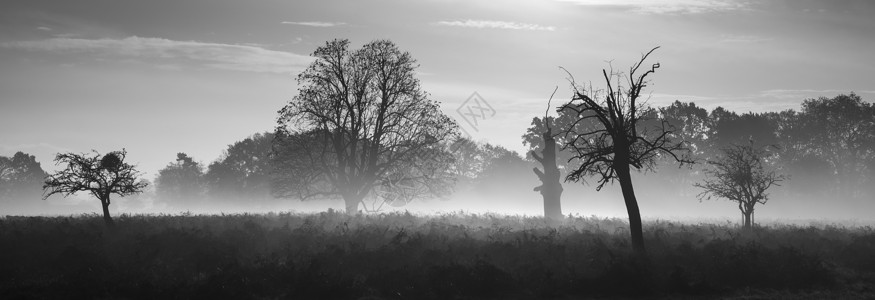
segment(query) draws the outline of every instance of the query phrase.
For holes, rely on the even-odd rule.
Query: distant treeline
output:
[[[686,196],[697,193],[692,184],[701,180],[704,163],[731,145],[753,141],[760,145],[771,145],[776,155],[767,163],[790,175],[791,180],[784,183],[787,191],[796,195],[850,199],[862,199],[875,192],[875,108],[855,93],[830,98],[824,97],[804,100],[799,111],[791,109],[778,112],[752,113],[736,113],[718,106],[710,112],[692,102],[678,102],[649,111],[649,122],[665,121],[671,128],[672,138],[685,140],[699,163],[692,168],[659,167],[658,185]],[[154,198],[175,208],[192,208],[212,203],[257,205],[276,200],[277,174],[292,172],[281,168],[286,165],[277,161],[278,139],[273,132],[258,133],[229,145],[221,157],[207,165],[182,152],[164,168],[159,171],[154,181]],[[503,193],[516,193],[520,190],[531,190],[537,183],[531,171],[532,159],[500,146],[461,138],[451,145],[454,154],[455,192],[485,194],[499,196]],[[33,155],[19,152],[12,157],[0,157],[0,194],[5,206],[40,200],[45,173]],[[541,146],[540,133],[545,125],[541,118],[534,118],[530,127],[522,137],[522,142],[533,150]],[[567,127],[572,118],[561,115],[551,121],[553,128]],[[570,151],[559,151],[559,161],[565,169],[573,166],[569,164]]]
[[[792,194],[847,199],[863,199],[873,194],[875,183],[875,106],[862,100],[859,95],[851,93],[830,97],[803,100],[800,110],[789,109],[779,112],[749,113],[736,113],[718,106],[709,112],[692,102],[677,102],[649,111],[651,123],[665,121],[669,127],[673,138],[685,140],[697,163],[691,168],[671,168],[666,166],[675,163],[667,159],[663,161],[658,180],[668,181],[668,186],[680,193],[698,193],[691,183],[700,181],[703,176],[701,169],[707,167],[707,161],[712,160],[733,145],[753,143],[763,146],[768,146],[775,155],[766,163],[791,177],[783,183]],[[532,125],[523,137],[525,143],[533,150],[540,146],[541,140],[539,136],[545,126],[542,118],[534,118]],[[561,115],[553,121],[552,128],[563,128],[575,121],[574,117]],[[565,168],[574,167],[568,163],[571,151],[560,151],[559,162],[566,162]]]

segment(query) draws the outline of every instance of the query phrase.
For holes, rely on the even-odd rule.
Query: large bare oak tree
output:
[[[79,192],[89,192],[102,203],[103,217],[106,224],[111,226],[113,222],[109,210],[111,202],[110,195],[115,194],[123,197],[141,192],[148,184],[144,181],[138,181],[139,173],[134,166],[124,162],[127,152],[123,150],[110,152],[104,155],[92,150],[93,154],[59,153],[54,160],[57,165],[66,164],[66,168],[46,177],[44,187],[44,199],[55,194],[60,194],[66,197]]]
[[[458,127],[422,89],[415,73],[418,64],[408,52],[402,52],[393,42],[386,40],[373,41],[354,51],[350,50],[348,40],[333,40],[320,47],[312,54],[316,59],[307,69],[298,75],[299,93],[279,111],[276,154],[279,168],[285,172],[276,176],[279,180],[274,186],[274,195],[306,198],[320,196],[340,196],[345,202],[347,213],[355,213],[366,197],[377,196],[394,203],[408,201],[417,197],[442,193],[449,188],[452,177],[446,171],[453,159],[446,146],[458,136]]]
[[[607,90],[597,90],[579,86],[569,74],[574,93],[571,101],[558,108],[560,114],[570,114],[577,117],[575,121],[558,134],[565,135],[563,149],[570,149],[576,166],[566,176],[567,181],[580,181],[589,176],[598,176],[598,190],[608,182],[619,181],[628,214],[633,248],[640,253],[645,252],[641,219],[638,203],[633,187],[630,170],[652,169],[659,156],[667,156],[683,164],[692,162],[682,141],[674,141],[670,139],[671,127],[664,121],[648,122],[655,114],[642,97],[642,91],[649,82],[646,77],[654,73],[659,64],[654,64],[649,68],[641,68],[649,55],[660,47],[656,47],[644,54],[638,62],[632,65],[628,74],[602,69]],[[578,123],[590,125],[578,127]]]

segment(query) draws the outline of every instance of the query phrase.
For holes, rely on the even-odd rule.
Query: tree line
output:
[[[315,61],[297,76],[298,93],[278,111],[275,131],[257,134],[229,146],[222,157],[205,167],[182,151],[154,178],[156,197],[178,207],[195,207],[220,201],[249,202],[280,198],[307,199],[343,199],[347,213],[379,210],[385,205],[400,206],[419,198],[442,198],[460,190],[502,190],[516,176],[541,179],[541,185],[532,188],[543,195],[548,218],[561,218],[562,183],[594,181],[597,190],[618,180],[628,213],[634,249],[644,253],[640,213],[631,174],[638,170],[668,172],[663,178],[684,194],[693,189],[701,200],[716,198],[736,201],[747,226],[751,226],[754,206],[768,201],[768,187],[804,179],[805,184],[789,186],[792,193],[813,193],[853,199],[869,196],[875,179],[875,108],[854,93],[804,100],[800,110],[740,114],[718,107],[709,112],[692,102],[676,102],[664,107],[650,107],[646,102],[647,87],[661,65],[645,63],[658,47],[646,53],[627,70],[603,69],[604,86],[581,85],[568,73],[572,97],[556,108],[556,117],[535,117],[521,140],[531,150],[525,158],[505,148],[462,138],[457,125],[421,87],[416,75],[417,60],[388,40],[377,40],[353,50],[347,40],[333,40],[314,50]],[[32,157],[22,153],[0,161],[4,197],[16,182],[42,178],[43,198],[56,194],[67,195],[86,191],[101,201],[107,225],[112,223],[108,208],[113,194],[123,196],[139,193],[148,185],[132,165],[125,162],[126,150],[105,153],[59,153],[54,161],[65,169],[46,175]],[[536,160],[543,168],[527,173]]]

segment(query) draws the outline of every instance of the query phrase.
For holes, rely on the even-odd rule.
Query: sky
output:
[[[855,92],[871,103],[875,97],[875,1],[822,0],[725,1],[721,0],[513,0],[509,1],[453,0],[298,1],[166,0],[136,1],[108,0],[56,1],[33,0],[0,2],[0,155],[11,156],[16,150],[34,154],[47,170],[57,170],[51,160],[57,152],[111,151],[126,147],[129,158],[151,179],[181,151],[206,164],[216,160],[231,142],[274,128],[278,110],[296,94],[295,75],[312,61],[309,54],[329,40],[348,37],[355,48],[375,39],[390,39],[419,61],[418,75],[423,87],[474,138],[524,153],[521,137],[533,117],[544,114],[550,93],[558,86],[553,106],[571,96],[566,68],[578,82],[600,83],[602,68],[626,69],[652,47],[661,46],[650,58],[661,65],[648,88],[650,106],[659,106],[676,101],[693,101],[709,110],[719,106],[739,112],[798,109],[802,99]],[[459,109],[475,91],[495,112],[473,127],[460,118]]]

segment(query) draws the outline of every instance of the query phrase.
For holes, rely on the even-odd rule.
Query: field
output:
[[[541,218],[480,214],[454,214],[423,216],[400,213],[349,216],[331,211],[317,214],[284,213],[253,215],[123,215],[116,218],[116,227],[107,229],[98,215],[70,217],[7,217],[0,219],[0,299],[38,298],[116,298],[139,299],[192,298],[270,299],[546,299],[635,298],[824,299],[875,299],[875,231],[870,227],[768,225],[744,232],[733,224],[689,224],[655,221],[644,223],[648,257],[643,260],[632,253],[624,220],[577,216],[556,227],[547,227]]]

